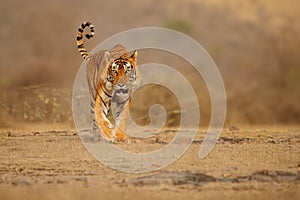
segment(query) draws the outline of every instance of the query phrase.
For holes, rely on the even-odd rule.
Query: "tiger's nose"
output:
[[[125,83],[118,83],[118,86],[121,88],[125,86]]]

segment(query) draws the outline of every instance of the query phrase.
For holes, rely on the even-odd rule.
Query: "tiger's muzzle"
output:
[[[131,94],[131,91],[126,84],[118,84],[114,89],[113,94],[112,101],[118,103],[122,103],[128,100]]]

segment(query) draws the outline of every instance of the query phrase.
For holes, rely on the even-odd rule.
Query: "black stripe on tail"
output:
[[[83,59],[87,59],[89,54],[84,46],[83,38],[83,34],[84,30],[87,26],[90,28],[90,34],[86,34],[85,37],[88,39],[92,38],[94,35],[95,29],[94,31],[94,26],[89,22],[84,22],[79,26],[77,34],[77,46],[78,50],[83,58]]]

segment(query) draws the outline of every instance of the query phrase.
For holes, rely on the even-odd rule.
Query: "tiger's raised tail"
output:
[[[88,39],[92,38],[94,35],[94,25],[93,27],[92,23],[88,22],[83,22],[79,28],[78,27],[77,38],[77,44],[78,50],[83,58],[83,59],[87,59],[89,54],[84,46],[83,37],[83,33],[86,26],[87,28],[87,25],[90,29],[90,34],[86,34],[85,37]]]

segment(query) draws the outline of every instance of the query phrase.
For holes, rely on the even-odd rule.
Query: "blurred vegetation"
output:
[[[300,1],[289,0],[283,1],[275,0],[271,3],[267,0],[254,1],[250,0],[241,1],[237,0],[216,0],[206,1],[202,0],[168,1],[146,0],[142,1],[128,0],[119,2],[92,0],[83,5],[80,0],[64,1],[55,0],[46,2],[36,0],[22,1],[13,0],[0,2],[1,24],[5,24],[0,29],[0,127],[14,126],[15,122],[25,122],[72,123],[71,100],[72,85],[77,71],[82,61],[76,48],[75,38],[77,29],[82,21],[89,20],[95,24],[95,38],[85,44],[89,51],[106,38],[116,33],[136,27],[152,26],[165,27],[189,34],[207,50],[218,66],[224,80],[228,99],[227,118],[227,124],[251,123],[287,123],[300,124],[300,60],[299,56],[300,48],[300,29],[298,20],[300,16]],[[187,69],[188,65],[164,54],[144,55],[139,53],[138,63],[153,62],[167,63],[171,65],[179,65],[177,69]],[[201,107],[201,117],[206,119],[205,124],[209,122],[210,112],[209,96],[201,84],[198,96]],[[193,81],[195,73],[187,71],[187,76]],[[170,105],[170,112],[177,107]],[[150,98],[138,99],[143,102]],[[126,12],[118,12],[123,10],[126,6]]]
[[[18,127],[18,123],[32,123],[36,122],[55,123],[66,123],[71,124],[73,120],[72,116],[71,105],[71,90],[67,89],[58,89],[54,87],[47,84],[43,84],[41,85],[33,85],[25,87],[18,88],[13,91],[5,91],[1,93],[0,106],[0,116],[1,120],[0,123],[0,127]]]
[[[192,33],[193,27],[192,29],[192,25],[186,20],[180,19],[172,19],[168,20],[165,24],[165,27],[171,29],[184,33],[188,34]]]

